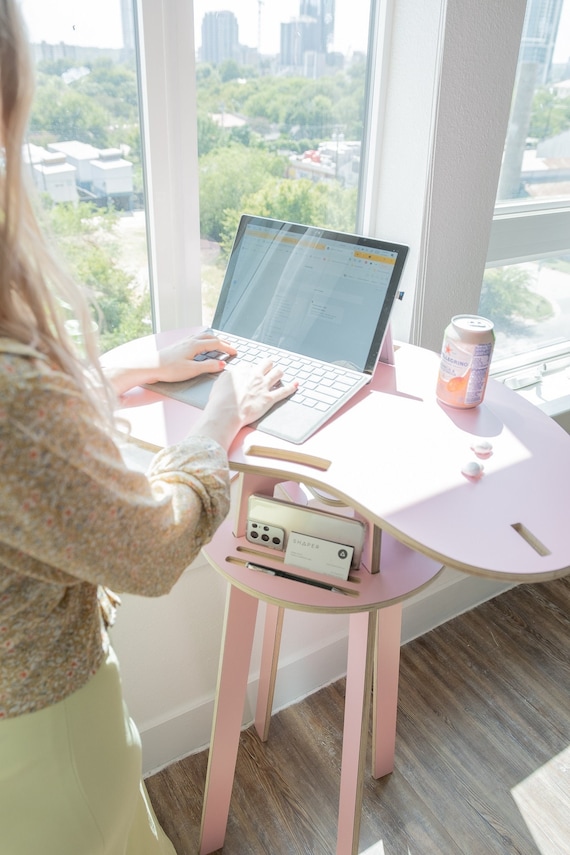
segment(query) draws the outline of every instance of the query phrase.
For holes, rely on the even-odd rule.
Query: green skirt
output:
[[[86,685],[63,701],[39,711],[0,722],[0,850],[3,855],[148,855],[175,855],[175,850],[158,824],[141,777],[141,746],[138,731],[129,716],[123,700],[117,659],[112,650],[103,665]]]

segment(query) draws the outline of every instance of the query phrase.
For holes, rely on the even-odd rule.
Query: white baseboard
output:
[[[434,583],[406,602],[403,609],[402,645],[454,617],[497,595],[512,586],[498,581],[470,576],[446,568]],[[194,708],[175,711],[168,719],[153,723],[141,730],[143,749],[143,772],[148,775],[183,757],[206,748],[210,741],[214,702],[214,698],[208,698]],[[309,650],[294,660],[280,663],[275,690],[274,711],[285,708],[346,674],[347,636],[329,639],[323,647]],[[246,707],[244,711],[243,726],[249,726],[252,722],[258,680],[257,675],[252,675],[248,686]]]

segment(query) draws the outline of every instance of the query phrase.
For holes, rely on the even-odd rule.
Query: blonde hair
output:
[[[39,223],[24,167],[22,152],[34,90],[33,68],[25,26],[16,0],[0,0],[0,312],[0,336],[13,339],[32,347],[46,356],[51,364],[71,376],[92,407],[98,420],[111,426],[113,394],[100,369],[97,341],[92,328],[92,321],[86,297],[55,256]],[[66,329],[63,305],[70,307],[81,328],[84,356],[80,354]]]

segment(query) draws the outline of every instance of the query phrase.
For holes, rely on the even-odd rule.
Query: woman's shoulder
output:
[[[13,382],[27,378],[32,378],[49,370],[49,365],[47,359],[42,353],[30,346],[16,340],[0,336],[0,382]]]
[[[74,385],[73,380],[57,367],[51,364],[47,356],[31,346],[10,338],[4,338],[0,336],[0,382],[5,392],[9,394],[9,389],[25,385],[39,384],[43,386],[69,387]]]
[[[48,412],[51,422],[81,416],[86,409],[86,402],[73,379],[59,368],[53,366],[43,354],[29,346],[9,339],[0,339],[0,425],[18,423],[25,424],[28,430],[34,430],[39,419],[43,422]]]

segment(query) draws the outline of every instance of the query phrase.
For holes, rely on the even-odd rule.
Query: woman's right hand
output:
[[[227,450],[241,428],[261,418],[273,405],[294,393],[298,386],[297,382],[281,384],[282,370],[273,366],[271,360],[265,360],[255,364],[228,365],[217,379],[198,425],[192,430],[192,434],[208,435],[215,439]]]

